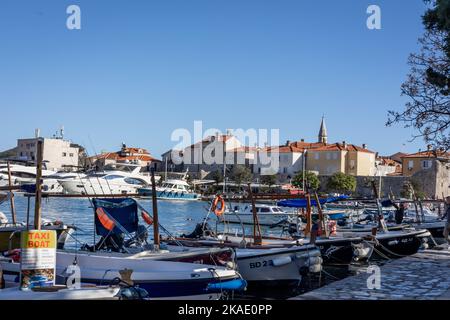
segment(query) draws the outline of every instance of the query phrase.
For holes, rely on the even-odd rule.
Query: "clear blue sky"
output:
[[[33,137],[34,128],[41,128],[42,134],[50,136],[63,124],[66,129],[66,137],[85,145],[90,153],[118,149],[121,142],[147,148],[157,157],[175,144],[169,140],[175,128],[193,128],[193,120],[204,120],[204,127],[231,128],[280,128],[281,140],[316,140],[322,113],[326,118],[331,142],[345,141],[357,144],[367,143],[370,149],[386,154],[402,151],[413,152],[424,146],[422,141],[408,143],[413,131],[401,127],[389,128],[384,127],[388,109],[401,109],[405,100],[400,97],[400,87],[409,69],[406,63],[409,53],[418,49],[417,39],[422,33],[421,16],[426,8],[421,0],[348,0],[336,1],[272,0],[183,0],[113,1],[100,0],[78,1],[51,0],[41,1],[1,0],[0,5],[0,151],[15,146],[17,137]],[[369,4],[378,4],[382,11],[382,31],[371,31],[366,28],[366,10]],[[82,29],[71,31],[66,28],[66,7],[71,4],[80,5],[82,13]]]

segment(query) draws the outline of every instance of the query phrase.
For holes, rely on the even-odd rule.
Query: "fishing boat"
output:
[[[327,261],[325,257],[333,257],[333,260],[341,260],[348,263],[349,256],[338,255],[339,251],[333,252],[335,245],[329,246],[331,241],[336,240],[355,239],[351,243],[353,254],[353,259],[362,260],[373,257],[386,258],[397,258],[416,253],[422,246],[426,246],[431,235],[427,229],[401,228],[390,231],[384,219],[384,213],[382,209],[381,202],[377,200],[377,211],[373,213],[375,224],[372,224],[370,228],[365,228],[355,232],[355,228],[338,228],[333,232],[334,236],[329,236],[328,239],[317,238],[316,243],[320,247],[325,261]],[[302,208],[306,205],[306,208],[316,205],[317,209],[317,216],[319,216],[323,227],[327,227],[326,216],[322,210],[321,205],[322,201],[317,201],[318,198],[316,193],[316,200],[298,200],[280,201],[277,205]],[[349,247],[344,245],[342,252],[349,252]],[[324,241],[328,242],[327,245],[320,245]]]
[[[175,259],[174,254],[164,252],[164,251],[146,254],[126,255],[118,253],[102,252],[63,251],[59,250],[57,254],[56,266],[57,284],[64,285],[68,279],[67,268],[75,263],[81,270],[81,282],[96,285],[103,285],[120,276],[120,270],[127,269],[134,271],[131,278],[134,283],[148,292],[150,298],[181,299],[217,299],[221,292],[207,291],[210,284],[226,283],[240,278],[235,270],[211,265],[164,260],[164,255],[169,259]],[[1,258],[0,263],[3,269],[5,282],[9,286],[17,286],[19,281],[20,263],[11,259]]]
[[[322,260],[320,252],[315,245],[290,245],[285,247],[278,245],[272,245],[265,242],[260,245],[255,245],[251,237],[246,238],[224,235],[218,235],[217,237],[207,236],[200,238],[189,238],[185,237],[167,238],[163,239],[164,242],[171,243],[179,242],[185,246],[190,247],[231,247],[235,249],[236,253],[236,259],[238,270],[242,277],[249,282],[249,288],[252,289],[263,286],[277,286],[296,287],[300,284],[302,277],[312,273],[317,273],[321,271]]]
[[[250,237],[227,234],[226,230],[217,233],[210,228],[207,224],[208,216],[213,212],[218,216],[222,215],[225,209],[225,205],[221,196],[217,196],[208,212],[204,222],[197,225],[196,229],[190,235],[182,235],[178,237],[171,236],[163,239],[165,243],[172,244],[179,243],[184,246],[191,247],[231,247],[235,249],[236,253],[236,261],[239,272],[245,280],[249,282],[249,288],[252,290],[261,286],[298,286],[301,282],[303,277],[311,273],[319,273],[322,269],[322,260],[318,248],[313,244],[300,245],[299,243],[288,246],[274,246],[261,240],[260,226],[257,219],[256,206],[253,202],[253,220],[254,232],[253,237]],[[222,203],[220,208],[216,207],[219,201]],[[259,231],[258,235],[255,230]]]
[[[24,222],[10,222],[10,221],[5,214],[0,212],[0,253],[20,248],[20,233],[29,229]],[[74,231],[74,227],[65,224],[60,221],[52,221],[43,219],[40,227],[44,230],[53,230],[57,232],[57,244],[58,248],[64,247],[64,244],[68,238]],[[11,200],[12,193],[2,193],[0,196],[0,204]],[[16,219],[12,218],[13,221]]]
[[[82,282],[99,285],[109,282],[118,276],[120,270],[127,269],[134,271],[131,280],[140,287],[146,290],[151,298],[178,299],[216,299],[226,290],[227,284],[239,282],[241,278],[235,269],[234,252],[228,248],[185,248],[178,245],[172,246],[162,246],[157,249],[147,242],[148,234],[146,228],[139,224],[138,210],[144,210],[134,199],[124,198],[114,199],[93,199],[95,214],[95,228],[99,241],[93,246],[84,245],[81,250],[58,250],[56,260],[57,284],[65,284],[67,277],[65,270],[72,264],[78,265],[82,271]],[[17,284],[20,267],[20,252],[16,251],[14,255],[4,257],[0,262],[2,266],[6,282]],[[140,214],[150,226],[153,218],[144,211]],[[240,287],[232,286],[233,290],[241,290],[245,289],[245,283],[241,282]],[[221,288],[211,289],[212,284]]]
[[[170,179],[163,182],[161,186],[156,187],[157,197],[158,199],[169,200],[174,200],[195,201],[201,199],[201,195],[191,190],[190,186],[185,180],[177,179]],[[146,196],[150,196],[152,193],[152,188],[140,188],[136,191],[141,195],[145,197]]]

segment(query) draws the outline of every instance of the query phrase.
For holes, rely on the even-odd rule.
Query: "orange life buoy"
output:
[[[218,195],[219,196],[216,196],[213,202],[212,210],[217,216],[221,216],[225,211],[225,202],[222,196]],[[218,207],[218,203],[220,202],[220,207]]]

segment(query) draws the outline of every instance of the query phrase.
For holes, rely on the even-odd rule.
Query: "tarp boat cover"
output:
[[[93,199],[94,210],[103,209],[107,214],[111,218],[116,222],[113,230],[107,230],[101,221],[96,213],[95,217],[95,230],[97,235],[104,237],[106,237],[112,234],[118,234],[122,233],[124,228],[130,234],[137,231],[139,223],[138,210],[138,204],[135,199],[128,198],[122,199],[119,198],[115,199]],[[119,228],[119,224],[123,229]]]
[[[306,208],[307,206],[307,199],[292,199],[290,200],[285,200],[277,202],[277,205],[281,207],[300,208]],[[320,204],[322,205],[328,203],[336,202],[345,200],[349,198],[348,196],[341,196],[337,197],[332,197],[319,199]],[[315,199],[311,199],[311,206],[317,206],[317,203]]]

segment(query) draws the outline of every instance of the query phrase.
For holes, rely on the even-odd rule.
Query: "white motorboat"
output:
[[[36,167],[33,167],[15,164],[10,165],[11,178],[11,182],[14,186],[18,185],[35,184],[36,182]],[[9,184],[8,168],[7,164],[0,164],[0,186],[8,186]],[[42,176],[43,180],[55,174],[55,171],[46,170],[42,170]]]
[[[147,291],[151,298],[208,299],[216,299],[221,292],[209,291],[207,289],[210,284],[226,283],[240,278],[236,270],[212,265],[174,261],[180,254],[165,250],[155,252],[146,251],[135,254],[126,254],[102,251],[97,252],[58,250],[56,262],[56,276],[57,284],[64,284],[68,277],[67,268],[75,263],[79,266],[81,274],[81,282],[98,285],[104,285],[109,283],[114,279],[120,276],[120,270],[133,270],[131,278],[134,284]],[[6,285],[9,287],[18,285],[20,269],[20,262],[7,258],[1,258],[0,262],[3,272]]]
[[[66,194],[82,194],[99,195],[122,194],[135,194],[139,188],[145,187],[151,184],[150,176],[144,175],[140,173],[141,167],[137,166],[123,166],[112,169],[106,169],[101,172],[96,172],[90,173],[81,178],[69,179],[62,179],[58,180]],[[123,168],[132,168],[132,170],[126,170]]]
[[[158,199],[171,200],[187,200],[185,201],[199,200],[201,199],[201,195],[192,191],[190,185],[185,180],[175,179],[171,179],[163,182],[161,186],[157,187],[156,186],[157,196]],[[145,196],[151,196],[152,192],[152,187],[148,188],[139,188],[137,192]]]
[[[289,219],[295,218],[297,215],[294,213],[289,213],[284,210],[280,207],[274,205],[260,204],[256,204],[256,211],[258,216],[258,220],[260,225],[273,225],[289,221]],[[253,210],[251,204],[244,206],[235,206],[231,208],[227,208],[221,218],[223,222],[233,223],[240,224],[248,224],[252,225],[254,223],[253,216]]]
[[[178,238],[176,239],[184,245],[193,247],[200,246],[228,246],[235,247],[238,270],[244,279],[250,282],[250,286],[270,285],[285,286],[298,286],[302,280],[302,276],[309,273],[316,273],[322,271],[322,260],[320,250],[315,245],[296,243],[291,242],[287,246],[282,242],[266,245],[266,241],[261,245],[252,245],[252,239],[229,235],[220,235],[216,237],[211,237],[207,236],[200,239]],[[167,239],[168,244],[173,240]]]

